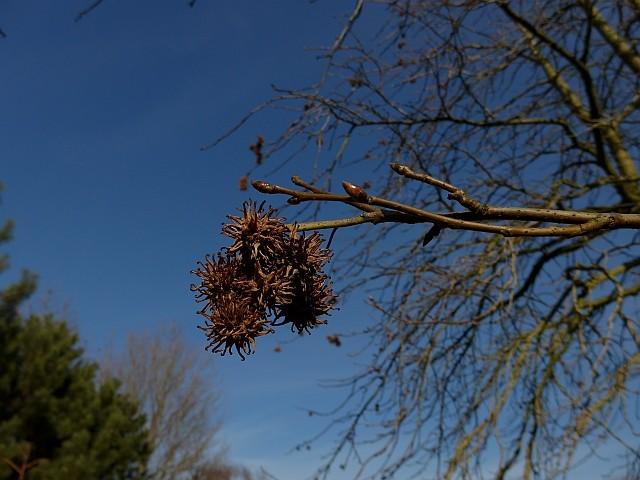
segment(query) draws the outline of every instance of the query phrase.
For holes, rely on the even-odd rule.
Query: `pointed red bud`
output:
[[[361,187],[346,181],[343,181],[342,184],[343,188],[348,195],[354,199],[359,202],[368,203],[369,201],[369,196],[365,190]]]
[[[252,182],[252,184],[253,188],[262,193],[273,193],[275,186],[266,182],[258,180]]]

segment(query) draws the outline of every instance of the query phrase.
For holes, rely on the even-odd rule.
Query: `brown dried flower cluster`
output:
[[[255,338],[274,332],[273,326],[291,324],[292,331],[302,333],[326,322],[318,317],[328,313],[333,308],[336,298],[323,268],[331,257],[331,250],[322,248],[322,237],[317,233],[305,236],[289,229],[281,218],[275,217],[273,209],[264,210],[262,205],[251,202],[244,202],[241,216],[229,216],[230,223],[223,225],[222,233],[232,239],[233,243],[215,257],[207,256],[197,269],[192,272],[200,278],[200,284],[190,287],[196,294],[197,301],[204,303],[204,307],[198,312],[206,318],[205,325],[200,327],[207,335],[209,342],[207,348],[223,355],[235,348],[241,358],[255,351]]]

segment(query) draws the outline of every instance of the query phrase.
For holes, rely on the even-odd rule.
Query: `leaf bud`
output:
[[[342,184],[343,188],[348,195],[359,202],[368,203],[370,198],[366,191],[361,187],[346,181],[343,181]]]

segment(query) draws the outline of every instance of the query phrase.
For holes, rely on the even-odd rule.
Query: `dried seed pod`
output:
[[[210,314],[204,326],[199,326],[205,333],[209,341],[206,349],[223,356],[227,353],[232,354],[234,347],[243,361],[246,355],[255,352],[255,339],[274,331],[268,327],[264,313],[254,308],[247,299],[233,294],[229,294],[224,296],[217,308]]]
[[[272,331],[270,325],[291,324],[292,330],[301,334],[325,323],[320,317],[330,312],[334,307],[336,299],[327,275],[322,270],[333,254],[329,249],[322,248],[322,237],[317,233],[307,236],[297,233],[295,227],[290,229],[281,218],[276,217],[274,210],[249,201],[243,204],[242,215],[229,216],[230,222],[222,227],[223,234],[231,238],[234,243],[215,257],[206,257],[200,267],[192,272],[200,278],[200,284],[191,286],[198,302],[207,302],[199,312],[206,318],[205,325],[200,327],[209,337],[208,349],[223,355],[235,349],[242,358],[255,350],[255,339]]]
[[[313,290],[308,288],[298,294],[292,303],[284,306],[281,311],[284,324],[291,324],[291,330],[301,334],[305,332],[310,333],[311,330],[318,326],[327,324],[326,320],[319,318],[329,313],[330,310],[334,308],[335,301],[335,297],[330,287],[321,283],[314,285]]]
[[[262,206],[258,207],[255,202],[250,201],[243,203],[242,216],[227,216],[232,222],[223,226],[222,233],[235,241],[227,250],[228,255],[240,254],[243,265],[251,270],[252,265],[260,272],[270,271],[269,267],[273,264],[272,260],[282,256],[285,245],[284,240],[289,231],[282,219],[273,216],[275,212],[271,207],[265,211]]]
[[[336,299],[327,275],[322,272],[323,267],[329,260],[332,254],[329,250],[321,248],[321,238],[317,233],[308,237],[297,236],[291,240],[290,259],[291,269],[293,273],[291,283],[294,292],[290,302],[279,305],[277,316],[284,325],[290,323],[293,330],[299,333],[307,332],[316,327],[327,322],[318,318],[329,313],[334,307]]]
[[[196,293],[196,301],[207,303],[199,313],[215,309],[223,296],[233,291],[242,296],[247,296],[250,291],[254,289],[251,279],[247,278],[242,272],[242,267],[239,259],[229,256],[225,256],[218,254],[216,258],[206,256],[204,262],[198,262],[199,267],[191,272],[200,278],[201,281],[199,285],[192,284],[190,289]]]

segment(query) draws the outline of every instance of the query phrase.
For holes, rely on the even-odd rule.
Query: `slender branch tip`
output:
[[[397,173],[402,174],[406,172],[408,168],[408,167],[404,165],[397,162],[393,162],[389,164],[391,169]]]

